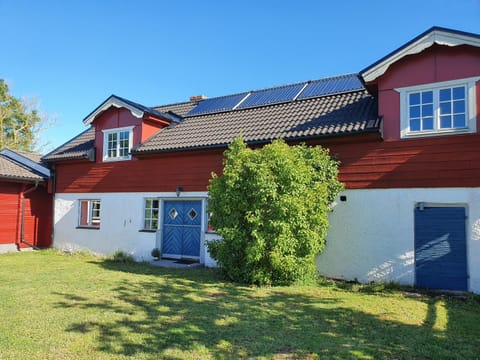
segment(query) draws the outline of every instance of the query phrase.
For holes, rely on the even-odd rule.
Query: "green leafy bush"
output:
[[[290,146],[280,139],[255,151],[248,148],[240,137],[234,141],[225,153],[223,174],[219,176],[213,174],[209,186],[209,208],[211,224],[223,239],[209,243],[208,250],[226,276],[233,281],[263,285],[289,284],[316,274],[314,260],[315,256],[324,249],[328,223],[328,213],[332,202],[343,186],[337,179],[339,163],[330,157],[327,150],[320,147],[309,147],[305,145]]]

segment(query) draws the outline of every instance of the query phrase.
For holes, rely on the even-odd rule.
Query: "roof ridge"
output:
[[[194,103],[193,101],[185,101],[181,102],[178,102],[166,104],[154,106],[151,106],[152,109],[164,107],[167,107],[176,105],[180,105]]]

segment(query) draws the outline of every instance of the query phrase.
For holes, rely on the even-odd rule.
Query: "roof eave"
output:
[[[62,157],[61,155],[56,157],[44,158],[42,160],[48,163],[53,163],[63,161],[80,160],[84,160],[93,161],[92,158],[92,151],[94,154],[94,148],[91,149],[81,154],[72,156],[66,156]]]
[[[33,177],[24,177],[18,176],[4,175],[0,175],[0,180],[7,180],[21,182],[35,183],[36,182],[45,182],[49,179],[41,176]]]
[[[361,71],[360,74],[366,83],[373,81],[385,73],[390,66],[394,63],[409,55],[417,54],[434,44],[449,46],[469,45],[471,46],[480,47],[480,35],[437,27],[433,27],[402,46]]]

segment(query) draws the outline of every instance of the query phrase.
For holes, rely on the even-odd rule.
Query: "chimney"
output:
[[[190,98],[190,102],[195,102],[199,103],[198,102],[206,99],[207,97],[204,95],[194,95],[196,96],[191,96]]]

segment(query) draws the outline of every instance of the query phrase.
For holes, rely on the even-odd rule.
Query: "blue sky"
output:
[[[434,25],[480,34],[480,0],[392,1],[313,1],[250,0],[236,1],[154,1],[144,0],[126,1],[116,0],[48,1],[0,0],[0,76],[9,84],[12,95],[37,99],[41,111],[55,119],[55,126],[41,134],[41,141],[49,143],[43,152],[60,145],[85,129],[82,120],[112,93],[149,106],[187,101],[191,95],[203,94],[210,97],[359,71]]]

